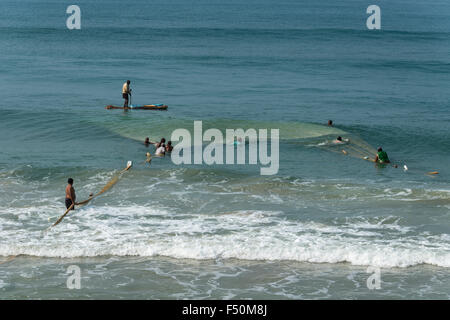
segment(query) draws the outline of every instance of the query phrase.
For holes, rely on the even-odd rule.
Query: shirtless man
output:
[[[344,139],[340,136],[339,136],[336,138],[337,139],[332,142],[335,144],[345,144],[349,142],[350,140],[348,138]]]
[[[165,144],[166,141],[165,138],[163,138],[159,141],[161,142],[155,143],[154,143],[156,148],[158,149],[160,147]]]
[[[336,144],[340,144],[344,143],[344,142],[341,136],[339,136],[336,138],[337,139],[332,142]]]
[[[170,141],[168,141],[167,145],[165,147],[166,150],[164,150],[168,153],[171,153],[173,149],[172,142]]]
[[[131,96],[131,90],[129,86],[130,86],[130,80],[127,80],[123,85],[122,91],[123,99],[125,100],[124,103],[124,108],[128,108],[128,98],[130,94]]]
[[[75,191],[73,187],[73,180],[74,179],[70,178],[68,180],[68,185],[66,186],[65,193],[65,205],[68,210],[73,203],[75,205],[76,196]],[[74,210],[74,206],[73,206],[71,210]]]

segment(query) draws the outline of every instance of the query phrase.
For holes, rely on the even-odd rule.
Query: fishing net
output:
[[[342,136],[342,142],[337,142],[336,138],[332,138],[328,139],[324,142],[320,142],[317,146],[321,149],[333,152],[338,153],[352,157],[367,160],[374,160],[377,150],[365,141],[362,139],[354,135],[350,135],[346,136]]]

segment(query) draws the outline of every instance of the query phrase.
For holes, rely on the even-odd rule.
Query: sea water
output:
[[[358,1],[148,1],[76,1],[81,10],[81,30],[68,30],[66,24],[68,3],[57,1],[1,1],[0,6],[0,201],[0,299],[49,298],[227,299],[231,298],[298,299],[348,298],[353,299],[448,299],[450,295],[450,133],[450,26],[448,1],[377,1],[382,13],[381,30],[367,30],[367,5]],[[145,163],[145,154],[155,150],[142,144],[147,136],[154,142],[180,128],[191,129],[195,120],[202,120],[204,128],[280,129],[280,163],[277,175],[261,176],[257,165],[174,165],[169,157],[153,159],[151,165]],[[381,145],[398,168],[373,166],[370,162],[319,147],[338,136],[357,138],[375,148]],[[110,190],[68,215],[59,225],[43,233],[64,211],[64,190],[67,179],[72,176],[79,201],[99,191],[130,161],[135,164]],[[130,78],[133,104],[168,104],[168,111],[104,110],[106,104],[122,105],[121,86]],[[81,279],[79,290],[67,289],[68,266],[79,266]],[[380,289],[368,287],[371,267],[379,269]],[[330,118],[336,126],[325,126]]]

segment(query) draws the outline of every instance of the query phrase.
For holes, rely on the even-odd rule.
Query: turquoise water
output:
[[[445,1],[378,1],[382,11],[382,31],[368,31],[365,25],[367,5],[358,1],[230,1],[134,1],[124,7],[121,1],[78,1],[82,14],[82,30],[67,30],[65,24],[67,2],[29,0],[0,2],[0,76],[3,92],[0,108],[0,298],[248,298],[293,299],[304,298],[397,299],[401,298],[448,299],[450,294],[450,187],[449,153],[450,89],[450,4]],[[204,128],[280,128],[280,169],[276,176],[261,176],[257,165],[174,165],[168,156],[144,165],[146,151],[155,152],[142,144],[144,138],[169,138],[175,128],[192,128],[194,120],[202,120]],[[81,200],[98,191],[132,159],[135,164],[112,189],[70,215],[47,233],[42,232],[64,212],[64,186],[69,175]],[[338,135],[375,147],[382,145],[398,168],[381,167],[324,146]],[[169,104],[168,111],[137,111],[105,110],[107,104],[121,105],[121,85],[127,78],[132,80],[133,104]],[[66,269],[74,263],[82,269],[81,290],[66,289]],[[367,266],[381,267],[380,290],[367,289]],[[332,118],[336,127],[324,126]]]

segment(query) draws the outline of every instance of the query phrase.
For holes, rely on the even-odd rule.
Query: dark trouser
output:
[[[124,106],[124,107],[128,107],[128,94],[127,93],[123,93],[123,98],[125,99]]]
[[[69,208],[72,204],[73,203],[71,199],[67,198],[65,200],[66,209],[70,209]],[[71,210],[74,210],[75,209],[74,205]]]

